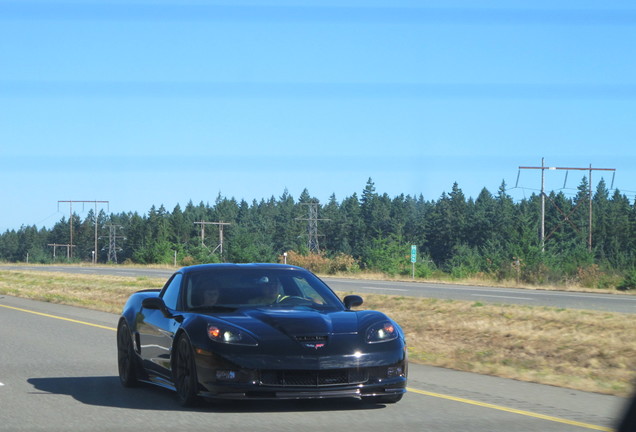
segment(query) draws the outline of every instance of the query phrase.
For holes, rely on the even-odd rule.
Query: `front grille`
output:
[[[335,370],[321,370],[317,371],[297,370],[267,370],[261,371],[261,384],[268,386],[293,387],[310,387],[331,386],[355,384],[360,384],[368,381],[368,372],[364,369],[339,369]]]

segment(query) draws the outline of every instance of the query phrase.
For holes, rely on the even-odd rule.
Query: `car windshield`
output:
[[[215,312],[231,311],[237,308],[254,307],[305,307],[323,310],[340,310],[344,308],[337,296],[319,279],[310,272],[301,270],[279,269],[207,269],[203,271],[190,273],[186,279],[183,288],[185,290],[184,301],[187,310],[209,310]]]

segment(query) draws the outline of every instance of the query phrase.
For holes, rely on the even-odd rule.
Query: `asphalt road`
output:
[[[636,296],[623,294],[607,294],[523,289],[460,285],[411,282],[373,281],[325,278],[326,282],[336,291],[354,291],[358,293],[374,293],[433,298],[471,301],[487,303],[512,304],[532,306],[542,306],[571,309],[576,309],[606,311],[630,314],[636,313]]]
[[[471,301],[487,303],[514,304],[533,306],[542,306],[572,309],[595,310],[632,314],[636,313],[636,295],[587,293],[475,286],[413,282],[380,281],[332,278],[323,278],[336,291],[363,293],[385,294]],[[136,277],[144,276],[166,279],[172,274],[174,270],[120,267],[92,266],[22,266],[0,265],[0,269],[33,270],[93,274],[103,274]]]
[[[203,405],[194,409],[181,409],[172,392],[148,386],[131,389],[121,387],[117,378],[115,332],[118,315],[0,295],[0,431],[230,431],[370,431],[460,431],[464,432],[533,431],[610,431],[626,401],[620,398],[412,364],[409,371],[409,391],[400,403],[386,406],[365,404],[354,400],[239,402]]]

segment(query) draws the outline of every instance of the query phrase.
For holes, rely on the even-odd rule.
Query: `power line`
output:
[[[56,257],[56,251],[57,247],[66,247],[67,251],[67,259],[70,259],[70,251],[74,245],[68,244],[62,244],[52,243],[54,244],[49,244],[46,246],[53,247],[53,260],[55,263]]]
[[[520,166],[518,170],[525,169],[541,169],[541,243],[542,251],[545,251],[545,243],[546,239],[545,232],[545,170],[569,170],[589,171],[588,199],[589,203],[588,232],[588,250],[592,251],[592,171],[609,171],[614,172],[617,170],[613,168],[592,168],[591,164],[587,167],[546,167],[544,163],[544,158],[542,158],[542,162],[540,167],[534,166]],[[579,202],[572,211],[566,215],[553,201],[553,203],[558,210],[564,217],[564,221],[568,221],[571,225],[572,223],[568,218],[578,206]],[[551,235],[556,231],[557,227],[552,231]]]
[[[206,247],[204,242],[205,236],[205,225],[218,225],[219,229],[219,243],[212,252],[213,254],[218,248],[222,257],[223,253],[223,244],[224,238],[223,236],[224,226],[228,226],[232,223],[226,223],[221,221],[219,222],[212,222],[201,221],[193,223],[201,226],[201,246]]]
[[[98,238],[97,231],[97,203],[104,203],[109,204],[109,201],[83,200],[58,200],[58,212],[59,210],[59,203],[69,203],[70,209],[70,244],[73,248],[73,212],[72,207],[73,203],[94,203],[95,205],[94,219],[95,225],[94,247],[92,259],[92,263],[96,265],[97,249],[97,242]],[[69,258],[70,260],[72,257],[72,249],[71,247]]]

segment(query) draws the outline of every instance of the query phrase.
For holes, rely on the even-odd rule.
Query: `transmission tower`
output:
[[[297,220],[307,220],[308,244],[307,242],[309,253],[315,253],[319,252],[318,231],[318,221],[327,221],[330,219],[322,219],[318,218],[318,210],[319,202],[311,202],[307,203],[300,203],[308,206],[308,218],[298,218]]]
[[[117,263],[117,252],[122,250],[122,248],[117,246],[117,239],[127,240],[125,236],[117,235],[116,232],[118,228],[123,228],[119,225],[108,224],[109,232],[109,236],[108,256],[107,260],[110,262]]]

